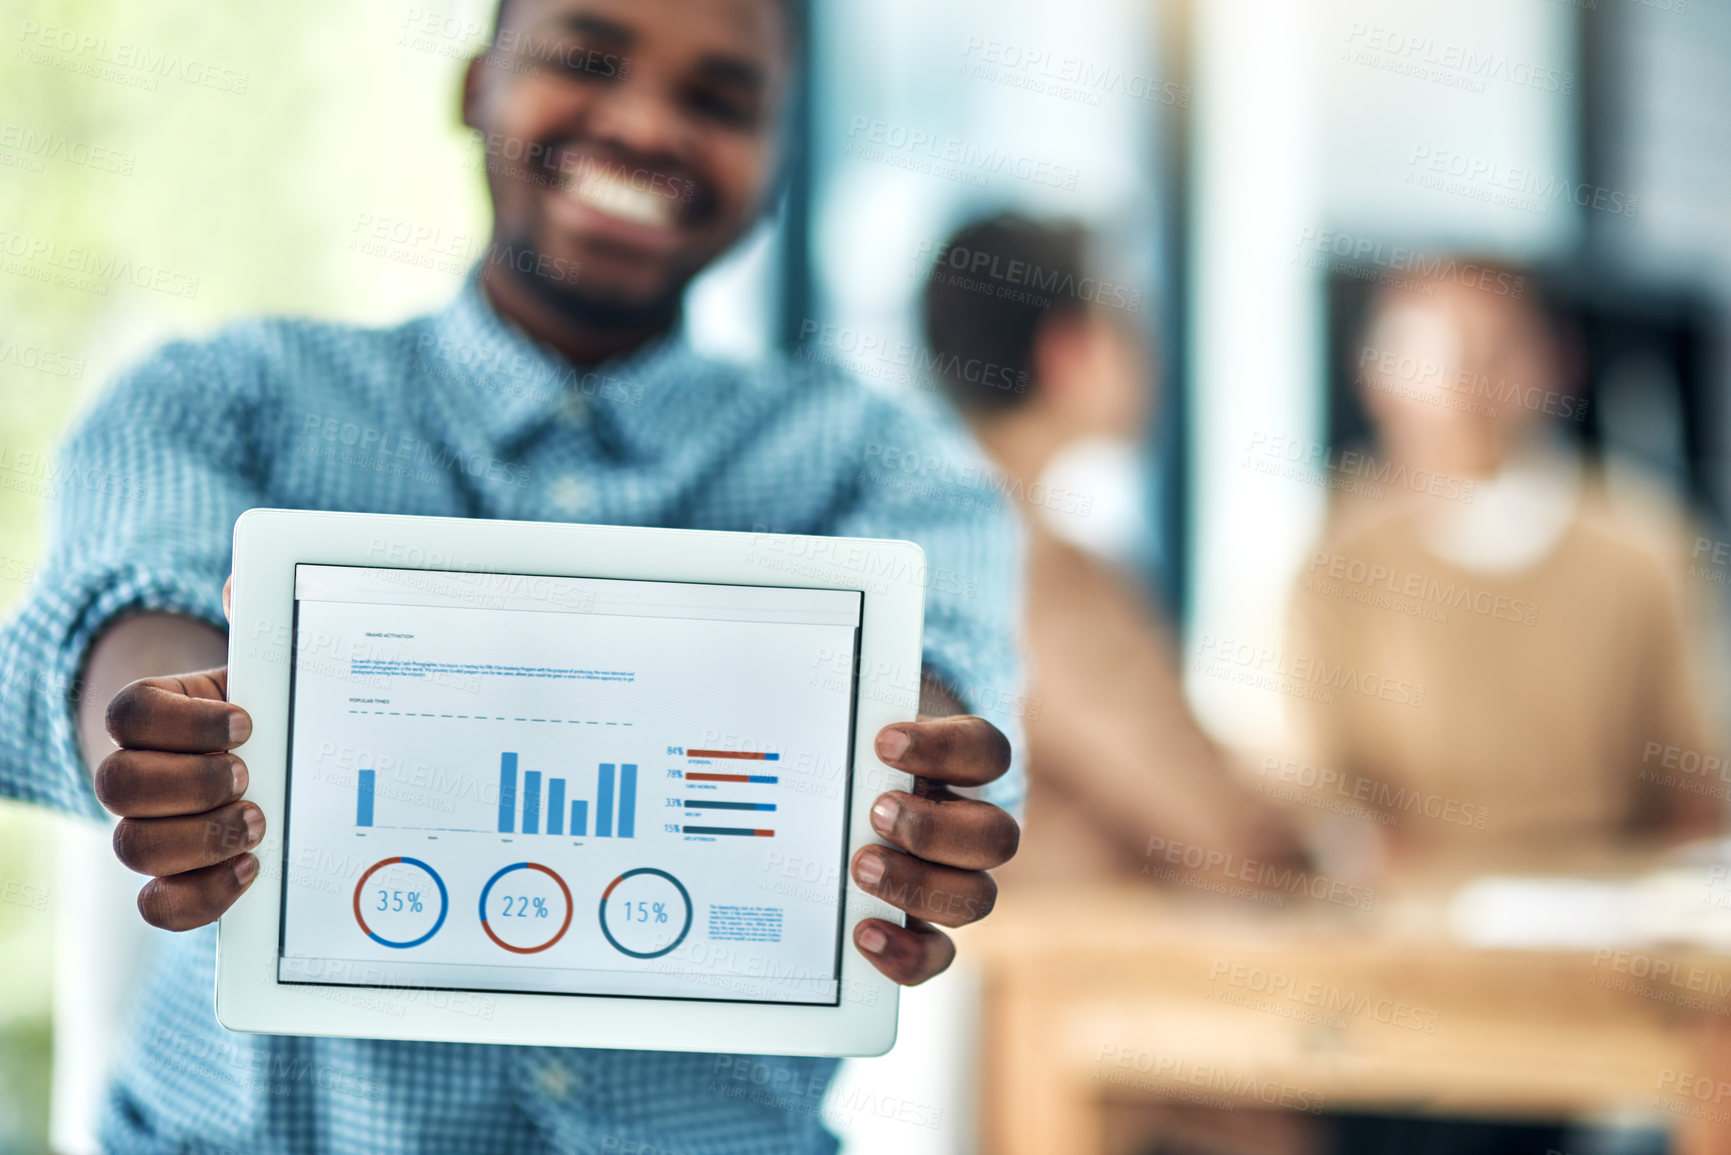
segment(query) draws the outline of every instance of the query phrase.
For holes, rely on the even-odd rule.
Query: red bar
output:
[[[683,779],[690,780],[730,782],[744,783],[749,781],[751,776],[742,774],[711,773],[691,771],[686,771]]]
[[[686,756],[692,758],[765,760],[766,754],[762,752],[751,752],[720,750],[692,749],[686,749]]]

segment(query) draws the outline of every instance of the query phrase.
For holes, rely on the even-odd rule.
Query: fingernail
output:
[[[856,940],[861,949],[871,954],[880,954],[887,943],[887,936],[882,929],[874,925],[868,925],[859,932]]]
[[[256,807],[248,807],[245,813],[245,822],[248,838],[248,846],[256,843],[262,835],[264,828],[264,817],[261,810]]]
[[[855,867],[855,877],[864,887],[874,887],[880,882],[885,873],[886,865],[882,855],[877,853],[868,853],[861,857]]]
[[[245,712],[237,709],[231,712],[228,719],[228,732],[231,743],[237,745],[245,741],[250,733],[250,719]]]
[[[249,883],[257,873],[259,867],[258,860],[252,855],[247,854],[239,856],[235,861],[234,872],[238,883],[243,887]]]
[[[894,762],[901,758],[911,744],[911,737],[906,731],[898,729],[886,729],[880,733],[876,741],[876,751],[883,761]]]
[[[878,799],[871,809],[871,814],[874,827],[886,835],[892,832],[901,809],[900,803],[887,795]]]
[[[238,797],[244,794],[249,778],[245,763],[237,758],[233,765],[233,796]]]

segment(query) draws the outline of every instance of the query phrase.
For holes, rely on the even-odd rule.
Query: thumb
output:
[[[233,577],[232,572],[225,582],[222,593],[222,602],[225,618],[232,621],[232,603]]]

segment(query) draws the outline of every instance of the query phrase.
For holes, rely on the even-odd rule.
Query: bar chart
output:
[[[580,837],[590,837],[591,804],[589,798],[567,798],[568,779],[533,770],[519,771],[519,753],[505,750],[499,754],[496,833]],[[636,836],[638,796],[638,764],[633,762],[597,763],[594,779],[594,837],[632,838]],[[362,828],[401,829],[477,833],[486,832],[486,826],[433,826],[398,823],[376,823],[377,770],[365,767],[356,772],[355,827]],[[774,809],[773,805],[717,803],[711,809]]]
[[[527,835],[542,833],[541,815],[546,814],[545,834],[589,837],[589,799],[573,798],[569,801],[569,826],[565,823],[568,778],[546,777],[546,808],[542,808],[543,773],[524,770],[519,788],[517,752],[501,752],[499,762],[497,832],[503,834],[519,833]],[[594,837],[635,837],[638,767],[636,763],[599,762],[595,771]]]

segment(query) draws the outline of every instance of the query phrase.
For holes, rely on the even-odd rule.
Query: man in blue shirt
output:
[[[463,119],[484,138],[495,223],[491,246],[455,300],[441,312],[381,331],[287,319],[236,323],[207,340],[172,344],[119,380],[67,443],[49,558],[36,591],[0,635],[0,793],[94,816],[97,799],[120,816],[115,853],[150,879],[138,898],[145,919],[179,934],[152,964],[104,1110],[104,1141],[113,1151],[513,1151],[787,1153],[833,1150],[820,1116],[831,1060],[241,1035],[221,1030],[212,1013],[214,921],[258,876],[260,854],[280,856],[233,749],[251,729],[245,712],[227,703],[222,597],[234,518],[253,505],[913,538],[930,558],[923,716],[878,735],[878,756],[923,778],[919,790],[882,795],[872,821],[895,849],[863,848],[850,863],[853,881],[909,912],[907,927],[870,919],[852,943],[895,981],[916,984],[946,968],[955,950],[940,929],[983,917],[997,893],[988,871],[1014,854],[1019,784],[1006,735],[1015,715],[1018,545],[987,471],[957,430],[799,362],[745,368],[700,358],[679,333],[683,287],[749,228],[770,195],[793,64],[792,0],[508,0],[489,49],[468,68]],[[480,999],[449,1011],[485,1013]],[[983,786],[983,800],[950,788]]]

